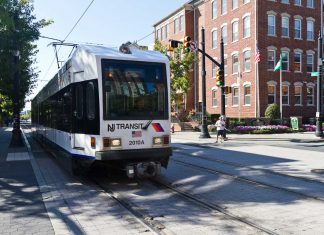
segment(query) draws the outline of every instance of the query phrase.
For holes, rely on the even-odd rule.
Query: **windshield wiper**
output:
[[[148,121],[142,128],[144,130],[146,130],[152,122],[154,120],[152,119]]]

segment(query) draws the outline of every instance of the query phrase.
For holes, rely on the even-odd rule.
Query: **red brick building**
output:
[[[262,117],[268,104],[275,103],[280,104],[280,72],[273,70],[282,54],[282,111],[283,117],[297,116],[310,117],[315,117],[316,107],[316,77],[311,77],[311,71],[317,71],[317,39],[321,23],[321,1],[311,0],[193,0],[178,9],[154,25],[156,36],[163,44],[167,44],[169,39],[183,40],[184,36],[189,36],[200,45],[201,39],[201,28],[205,27],[206,52],[220,62],[220,42],[222,36],[225,46],[225,86],[232,86],[232,93],[226,95],[226,117]],[[210,60],[206,59],[206,103],[208,113],[220,113],[220,89],[216,85],[215,79],[217,68]],[[201,101],[201,63],[195,65],[192,81],[193,86],[186,98],[186,109],[199,109]],[[260,61],[256,63],[257,46],[259,50]]]

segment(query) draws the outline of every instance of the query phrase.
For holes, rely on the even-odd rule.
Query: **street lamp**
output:
[[[316,121],[316,128],[315,135],[318,137],[323,137],[322,124],[322,67],[323,69],[322,63],[323,65],[322,57],[323,53],[322,48],[322,28],[319,33],[318,40],[318,65],[317,84],[317,102]]]
[[[13,125],[12,138],[11,140],[10,147],[16,147],[23,146],[22,138],[21,134],[20,125],[20,101],[19,103],[20,95],[19,97],[20,91],[19,67],[20,52],[19,50],[15,50],[14,52],[13,50],[14,64],[14,88],[13,107],[13,114],[14,120]]]

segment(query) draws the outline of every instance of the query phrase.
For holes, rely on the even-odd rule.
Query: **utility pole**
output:
[[[315,135],[318,137],[323,137],[322,124],[322,71],[323,65],[322,67],[323,62],[323,58],[322,43],[323,43],[322,36],[322,28],[319,32],[318,41],[318,67],[317,72],[318,70],[317,81],[317,103],[316,122],[316,128]],[[321,9],[322,11],[322,7],[321,6]],[[322,2],[321,5],[322,6]]]
[[[221,38],[220,48],[221,50],[221,65],[220,70],[223,71],[223,86],[221,88],[221,115],[224,116],[226,115],[225,110],[225,79],[224,62],[225,62],[224,53],[224,45],[223,38]]]
[[[201,73],[202,77],[202,120],[201,135],[198,137],[201,138],[211,138],[208,131],[207,126],[206,106],[206,79],[205,60],[205,29],[203,28],[201,29],[202,39],[201,45],[202,47],[202,55],[203,53],[202,60],[202,69]]]

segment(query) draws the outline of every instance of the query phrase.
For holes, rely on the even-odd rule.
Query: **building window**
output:
[[[268,15],[268,35],[271,36],[275,36],[275,15]]]
[[[212,106],[215,107],[217,106],[217,90],[212,90]]]
[[[182,32],[184,27],[183,28],[184,24],[184,17],[182,14],[180,17],[179,31]]]
[[[302,87],[300,86],[295,86],[294,89],[295,101],[295,105],[302,105]]]
[[[301,20],[299,19],[295,19],[294,22],[295,35],[295,39],[301,39]]]
[[[232,8],[233,10],[238,8],[238,0],[232,0]]]
[[[281,52],[282,58],[282,71],[289,71],[289,52],[285,51],[283,51]]]
[[[287,85],[282,85],[282,104],[285,105],[289,105],[289,86]]]
[[[302,56],[300,52],[295,52],[294,55],[294,71],[297,72],[301,72],[301,58]]]
[[[216,76],[217,67],[215,63],[212,63],[212,78],[215,78]]]
[[[294,0],[294,5],[301,6],[301,0]]]
[[[250,54],[251,53],[250,50],[246,50],[248,51],[244,51],[243,56],[243,70],[246,71],[250,71],[251,69]]]
[[[225,56],[224,61],[224,74],[227,74],[227,56]]]
[[[281,3],[288,4],[289,4],[289,0],[281,0]]]
[[[224,44],[228,43],[227,42],[227,26],[226,25],[221,28],[221,33],[223,40]]]
[[[312,71],[313,73],[313,59],[314,55],[312,54],[307,54],[307,72],[311,73]]]
[[[314,40],[314,22],[312,21],[307,21],[307,40]]]
[[[250,85],[245,85],[244,88],[244,105],[250,105],[251,103],[250,104],[251,89]]]
[[[232,57],[232,74],[238,73],[238,54],[233,54]]]
[[[239,103],[239,91],[238,87],[232,87],[232,104],[233,106],[237,106]]]
[[[250,16],[247,16],[243,18],[243,37],[245,38],[250,36]]]
[[[287,17],[282,17],[282,37],[289,37],[289,18]]]
[[[156,35],[157,40],[161,41],[161,31],[162,30],[158,29],[157,28]]]
[[[212,32],[212,47],[214,50],[217,46],[217,31],[215,30],[213,31]]]
[[[225,96],[225,103],[224,101],[226,107],[228,103],[228,94],[223,95]]]
[[[268,104],[272,104],[275,103],[275,85],[268,85]]]
[[[178,32],[179,28],[179,18],[176,18],[174,21],[174,34],[176,34]]]
[[[314,105],[314,88],[312,87],[307,87],[307,105],[311,106]]]
[[[267,58],[268,70],[273,70],[275,66],[275,51],[273,50],[268,50],[267,54]]]
[[[306,6],[309,8],[314,8],[314,4],[313,0],[307,0]]]
[[[227,13],[227,0],[221,0],[221,14],[223,15]]]
[[[216,19],[217,15],[217,0],[214,0],[212,3],[212,19]]]
[[[169,29],[169,24],[168,24],[165,26],[166,30],[166,38],[169,38],[170,35],[169,32],[170,34]]]
[[[238,39],[238,22],[236,21],[232,23],[232,42],[237,41]]]
[[[243,4],[249,3],[251,1],[249,0],[243,0]]]

